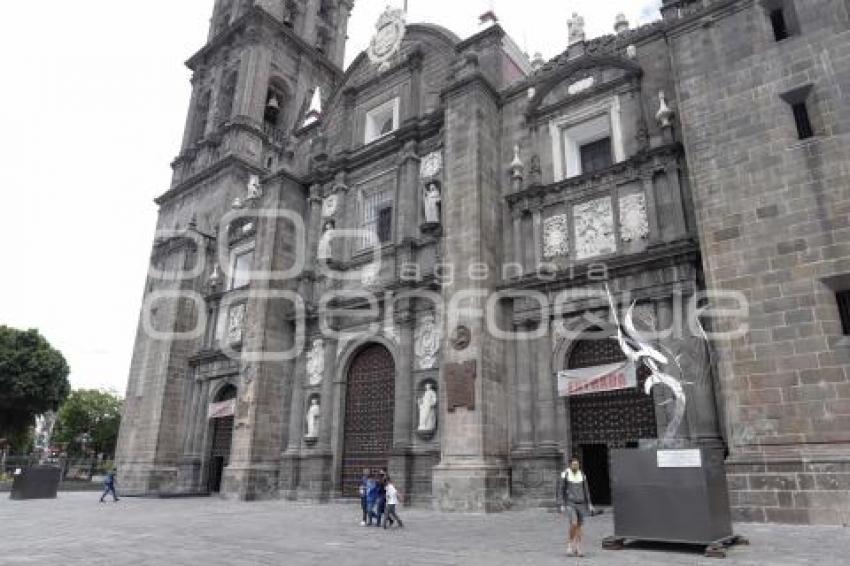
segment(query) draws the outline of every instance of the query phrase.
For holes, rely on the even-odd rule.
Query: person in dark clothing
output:
[[[582,537],[582,526],[586,515],[593,512],[593,507],[591,501],[586,478],[581,470],[579,459],[573,457],[569,467],[561,474],[562,482],[561,488],[563,505],[561,511],[568,511],[570,522],[568,549],[568,554],[579,557],[583,556],[581,549]]]
[[[387,478],[386,473],[382,470],[380,473],[378,481],[378,488],[376,504],[377,527],[381,527],[381,523],[386,509],[386,486]]]
[[[370,478],[371,471],[368,469],[364,469],[359,486],[359,494],[361,503],[362,517],[361,526],[366,526],[369,518],[369,511],[368,498],[367,496],[369,487],[368,483]]]
[[[381,520],[376,517],[376,508],[378,500],[379,490],[379,482],[374,478],[370,476],[367,480],[366,485],[367,509],[367,526],[371,526],[373,522],[373,519]]]
[[[105,502],[105,498],[107,494],[111,493],[113,498],[114,502],[118,502],[120,500],[117,496],[115,485],[115,476],[118,470],[111,470],[107,475],[104,481],[105,490],[100,499],[101,503]]]

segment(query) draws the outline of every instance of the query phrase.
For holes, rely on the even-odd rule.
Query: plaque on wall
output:
[[[445,375],[447,406],[448,411],[452,412],[459,407],[465,407],[470,410],[474,410],[475,406],[475,380],[477,373],[475,360],[465,362],[447,364],[445,371]]]

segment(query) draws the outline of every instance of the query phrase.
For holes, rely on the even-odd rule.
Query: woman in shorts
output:
[[[569,531],[568,554],[579,557],[584,556],[581,549],[582,539],[582,526],[586,515],[593,511],[592,505],[585,475],[583,474],[578,458],[573,458],[569,466],[562,474],[562,492],[563,510],[569,513],[570,527]]]

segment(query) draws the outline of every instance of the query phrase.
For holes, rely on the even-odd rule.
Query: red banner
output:
[[[637,385],[635,366],[630,362],[623,362],[615,364],[611,364],[571,370],[565,370],[558,373],[558,390],[560,396],[565,397],[631,388]]]
[[[228,400],[216,403],[210,403],[208,407],[208,418],[219,418],[231,416],[234,414],[235,408],[235,399]]]

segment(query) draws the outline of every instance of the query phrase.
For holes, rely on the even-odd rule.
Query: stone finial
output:
[[[316,122],[321,118],[322,114],[321,89],[317,85],[313,93],[310,105],[303,124],[303,128]]]
[[[615,18],[614,30],[617,34],[621,34],[628,30],[630,26],[628,21],[626,17],[623,13],[618,13]]]
[[[573,44],[585,41],[585,22],[583,17],[574,12],[567,23],[568,27],[568,45],[573,45]]]
[[[512,178],[522,178],[524,170],[524,164],[520,157],[520,150],[519,145],[514,145],[514,156],[512,161],[510,165],[510,169]]]
[[[672,126],[671,120],[675,113],[667,104],[665,92],[662,89],[659,93],[659,100],[660,106],[658,111],[656,114],[656,119],[662,128],[667,128]]]
[[[531,61],[532,70],[537,71],[545,65],[545,60],[540,52],[535,52],[535,53]]]

